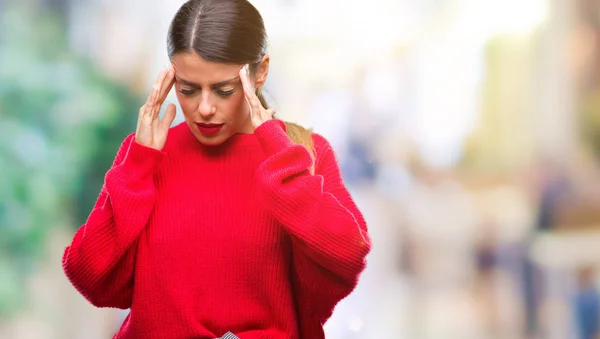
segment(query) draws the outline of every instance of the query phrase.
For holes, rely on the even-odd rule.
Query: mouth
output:
[[[204,123],[196,123],[196,125],[199,131],[203,134],[209,136],[209,135],[213,135],[219,132],[224,125],[224,124]]]

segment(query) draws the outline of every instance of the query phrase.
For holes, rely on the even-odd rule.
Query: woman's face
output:
[[[204,145],[218,145],[223,143],[236,133],[253,133],[253,128],[250,117],[250,111],[246,101],[239,73],[243,65],[208,62],[195,53],[178,53],[171,59],[175,72],[175,86],[177,97],[184,114],[185,120],[193,134]],[[256,89],[264,84],[268,70],[268,56],[264,57],[252,81]]]

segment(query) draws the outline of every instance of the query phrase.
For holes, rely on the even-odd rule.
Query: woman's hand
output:
[[[242,67],[239,73],[243,88],[247,104],[250,108],[251,119],[253,127],[256,129],[263,123],[267,121],[272,119],[276,111],[275,109],[265,109],[260,102],[256,94],[256,92],[250,78],[249,65],[244,65],[246,66]]]
[[[176,109],[174,104],[169,104],[161,121],[159,118],[159,113],[162,105],[166,97],[173,85],[175,80],[175,73],[173,67],[171,66],[161,72],[145,104],[140,108],[137,126],[135,136],[135,141],[141,145],[161,151],[165,145],[169,129],[176,115]]]

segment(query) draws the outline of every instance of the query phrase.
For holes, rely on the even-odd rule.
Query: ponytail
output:
[[[315,152],[311,129],[307,129],[297,124],[290,122],[284,121],[288,137],[295,143],[303,146],[307,148],[313,160],[313,164],[310,169],[311,173],[314,174],[316,157],[315,156]],[[265,99],[263,94],[261,88],[256,89],[256,94],[260,102],[265,109],[269,109],[269,106]]]

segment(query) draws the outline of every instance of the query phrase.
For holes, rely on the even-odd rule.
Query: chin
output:
[[[218,146],[226,142],[228,138],[220,135],[216,135],[209,138],[201,135],[196,135],[196,137],[201,144],[208,146]]]
[[[189,124],[188,122],[188,126],[197,140],[202,144],[208,146],[217,146],[222,144],[228,140],[230,136],[225,131],[221,131],[215,135],[207,136],[203,134],[196,128],[195,124]]]

